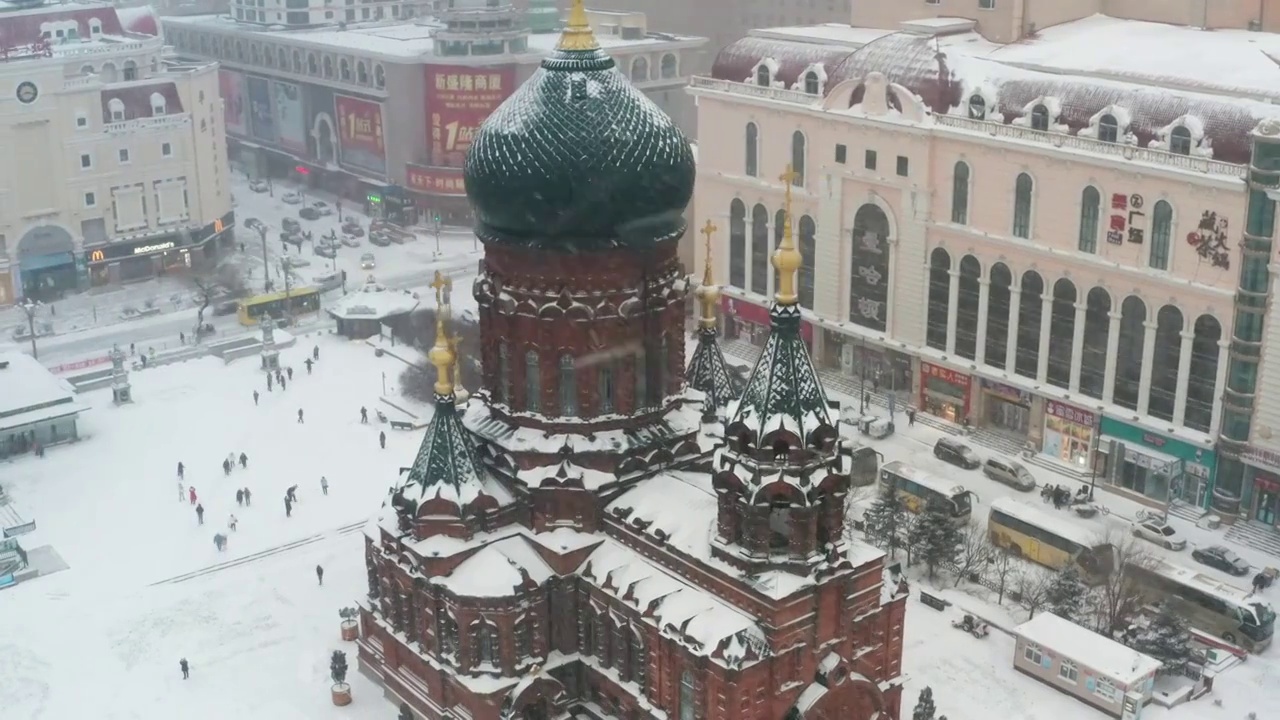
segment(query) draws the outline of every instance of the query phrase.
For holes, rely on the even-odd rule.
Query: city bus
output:
[[[1168,603],[1172,611],[1187,620],[1188,624],[1202,632],[1240,646],[1251,652],[1261,652],[1270,644],[1274,630],[1275,612],[1269,604],[1247,590],[1228,584],[1206,574],[1159,559],[1152,558],[1129,564],[1126,569],[1143,599],[1150,604]]]
[[[279,292],[258,295],[239,301],[238,318],[240,323],[247,326],[257,325],[264,315],[277,319],[318,312],[320,307],[320,289],[312,287],[301,287]]]
[[[1093,533],[1067,520],[1011,498],[1000,498],[992,502],[987,525],[988,535],[994,545],[1056,571],[1074,565],[1086,582],[1093,583],[1101,582],[1114,571],[1116,554],[1114,546],[1098,540]]]
[[[941,505],[957,524],[965,524],[970,520],[972,509],[972,493],[961,486],[900,461],[892,461],[883,465],[880,471],[881,487],[897,489],[908,512],[921,513],[934,503]]]

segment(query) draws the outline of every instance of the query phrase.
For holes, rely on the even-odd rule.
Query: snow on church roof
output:
[[[406,314],[418,307],[420,301],[417,295],[407,290],[398,291],[392,290],[378,283],[370,276],[363,286],[340,299],[326,310],[334,318],[378,320],[393,316]]]
[[[510,597],[516,588],[524,583],[523,569],[534,583],[541,585],[554,573],[522,536],[515,536],[488,545],[456,567],[450,575],[432,579],[457,595],[468,597]]]
[[[698,644],[691,650],[700,655],[711,656],[718,661],[739,659],[745,646],[750,645],[763,650],[767,648],[767,639],[757,622],[709,593],[697,588],[674,576],[634,551],[611,540],[606,540],[588,558],[581,571],[590,573],[601,586],[606,576],[616,598],[646,614],[650,604],[654,605],[651,616],[663,634],[681,641],[687,638]],[[726,645],[719,658],[714,656],[723,641]]]
[[[1014,632],[1026,640],[1088,667],[1099,673],[1124,684],[1130,684],[1156,671],[1162,665],[1159,661],[1049,612],[1042,612],[1032,619],[1016,628]]]

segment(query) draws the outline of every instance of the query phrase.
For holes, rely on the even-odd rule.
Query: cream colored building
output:
[[[8,38],[7,60],[0,61],[0,86],[12,88],[0,97],[0,155],[7,159],[0,177],[0,305],[23,297],[50,299],[98,285],[143,278],[192,267],[216,255],[217,238],[229,238],[233,222],[216,64],[171,62],[161,37],[129,31],[109,4],[66,4],[0,12],[0,37]]]
[[[1192,515],[1211,507],[1229,518],[1253,513],[1247,455],[1267,294],[1274,201],[1249,183],[1275,186],[1276,138],[1252,132],[1280,111],[1268,102],[1280,75],[1268,52],[1280,52],[1280,36],[1243,31],[1214,32],[1095,17],[1041,31],[1037,42],[1002,47],[981,37],[973,21],[951,18],[906,22],[896,31],[832,25],[759,31],[719,53],[711,78],[694,78],[700,133],[697,215],[721,227],[716,276],[726,282],[731,336],[760,338],[773,279],[767,258],[779,235],[784,169],[795,166],[793,226],[806,260],[801,280],[807,327],[818,361],[896,399],[943,423],[972,424],[978,441],[1011,454],[1030,449],[1034,461],[1154,504],[1172,503]],[[1269,171],[1250,176],[1251,162]]]

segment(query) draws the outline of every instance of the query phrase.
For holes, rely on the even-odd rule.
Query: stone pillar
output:
[[[1153,360],[1155,345],[1157,324],[1153,322],[1149,321],[1143,323],[1144,330],[1142,362],[1137,409],[1138,414],[1144,416],[1148,414],[1149,408],[1150,391],[1154,364]]]
[[[1193,346],[1194,333],[1184,330],[1179,334],[1181,339],[1173,421],[1176,426],[1182,426],[1184,421],[1189,385],[1191,358]]]
[[[125,367],[125,353],[115,344],[109,354],[112,365],[112,388],[113,402],[118,405],[132,402],[131,385],[128,379],[128,373]]]
[[[1113,400],[1117,366],[1119,336],[1121,321],[1121,314],[1112,310],[1109,314],[1109,327],[1105,368],[1103,395],[1103,403],[1111,404]]]
[[[977,366],[985,363],[985,350],[988,320],[990,279],[984,276],[980,281],[979,304],[976,333],[976,343],[974,359]]]
[[[1047,383],[1047,375],[1050,350],[1051,327],[1053,304],[1053,297],[1046,288],[1041,297],[1042,307],[1041,311],[1036,378],[1038,383],[1043,384]]]
[[[263,370],[272,374],[280,369],[279,354],[274,342],[274,319],[264,315],[260,322],[262,333],[261,363]]]
[[[1226,385],[1228,368],[1230,361],[1229,354],[1230,340],[1224,339],[1219,341],[1219,351],[1212,406],[1212,416],[1210,428],[1210,432],[1217,432],[1220,428],[1222,408],[1222,399]]]
[[[1019,286],[1010,286],[1010,302],[1007,335],[1005,372],[1012,376],[1015,372],[1020,316],[1020,305],[1021,291]]]
[[[1080,388],[1081,370],[1083,355],[1083,346],[1087,307],[1086,303],[1077,302],[1074,306],[1074,321],[1070,368],[1069,391],[1072,395],[1078,393]]]
[[[946,341],[946,352],[949,356],[955,354],[958,311],[959,280],[960,274],[957,268],[948,271],[949,279],[947,332]]]

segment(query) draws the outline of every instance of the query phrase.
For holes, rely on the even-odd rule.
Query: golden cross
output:
[[[700,232],[705,236],[705,248],[706,260],[709,265],[712,254],[712,236],[718,229],[710,219],[708,219]]]
[[[789,188],[795,180],[799,178],[799,173],[795,172],[792,165],[788,164],[784,173],[779,176],[779,180],[786,184]]]
[[[449,285],[449,281],[438,269],[435,273],[433,281],[430,285],[435,291],[437,307],[442,304],[442,290]]]

